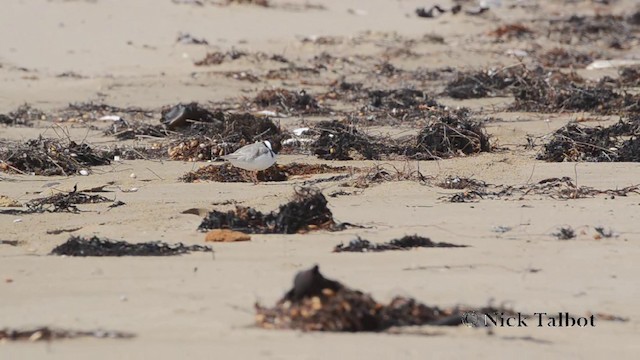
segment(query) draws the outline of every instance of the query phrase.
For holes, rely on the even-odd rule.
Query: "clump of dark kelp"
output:
[[[33,121],[40,121],[48,119],[47,115],[42,111],[30,105],[25,103],[7,114],[0,114],[0,123],[9,126],[26,126],[28,127],[33,126]]]
[[[111,256],[115,257],[128,256],[170,256],[186,254],[192,252],[210,252],[214,251],[210,247],[197,245],[188,246],[181,243],[171,244],[160,242],[130,243],[123,241],[117,241],[95,237],[87,238],[76,236],[72,236],[64,243],[59,245],[52,250],[51,255],[58,255],[88,257],[86,256],[96,257]]]
[[[328,111],[319,106],[318,101],[311,95],[304,90],[302,90],[295,92],[280,88],[274,89],[265,89],[259,92],[251,102],[255,105],[262,109],[274,109],[289,114],[320,114]]]
[[[424,113],[427,123],[416,137],[396,139],[374,137],[361,133],[354,125],[336,121],[319,123],[314,130],[320,134],[311,146],[312,151],[320,158],[328,160],[351,160],[357,156],[363,159],[379,159],[383,156],[393,155],[422,160],[431,160],[491,151],[492,148],[483,122],[473,119],[469,110],[465,108],[455,110],[440,108]]]
[[[292,163],[288,164],[278,164],[262,171],[258,172],[257,176],[258,182],[278,182],[287,181],[294,176],[300,176],[330,173],[342,173],[355,171],[353,168],[344,166],[333,166],[325,164],[315,164]],[[229,162],[222,165],[208,165],[187,173],[179,179],[185,182],[203,181],[226,182],[252,182],[251,177],[251,172],[232,166]]]
[[[237,206],[235,210],[224,212],[214,210],[207,215],[197,229],[203,231],[214,229],[227,229],[249,233],[256,233],[267,234],[272,233],[289,234],[319,230],[326,230],[335,231],[344,229],[347,225],[338,223],[334,220],[332,212],[327,206],[328,202],[324,196],[319,190],[308,187],[296,189],[294,199],[287,203],[280,206],[278,210],[266,214],[249,207]]]
[[[511,310],[488,307],[480,308],[457,307],[442,309],[438,307],[426,305],[412,298],[397,296],[387,304],[377,302],[372,296],[348,287],[340,282],[326,278],[321,274],[318,265],[299,273],[295,276],[293,287],[272,307],[265,307],[259,304],[255,305],[257,326],[267,329],[292,329],[305,331],[366,332],[375,332],[384,331],[392,327],[426,325],[457,326],[463,324],[465,313],[475,311],[479,313],[497,313],[514,314]]]
[[[438,247],[442,248],[467,247],[464,245],[459,245],[443,242],[433,242],[431,239],[416,235],[407,235],[398,239],[394,239],[384,243],[373,243],[365,239],[358,237],[350,241],[347,245],[339,244],[334,248],[333,252],[377,252],[393,250],[405,250],[417,248],[431,248]]]
[[[21,143],[11,143],[6,147],[0,147],[0,170],[21,173],[47,176],[60,175],[67,176],[77,174],[81,171],[93,166],[106,165],[110,164],[110,159],[101,152],[95,150],[86,143],[78,143],[68,140],[40,137]]]
[[[550,140],[543,147],[542,151],[537,158],[543,160],[554,162],[573,161],[604,162],[640,162],[640,116],[636,116],[625,119],[621,119],[618,123],[608,126],[585,127],[576,123],[570,123],[554,132]]]

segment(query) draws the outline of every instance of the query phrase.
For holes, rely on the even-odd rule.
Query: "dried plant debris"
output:
[[[259,182],[276,182],[287,181],[293,176],[310,175],[330,173],[336,173],[353,172],[354,168],[343,166],[333,166],[325,164],[314,164],[292,163],[290,164],[273,166],[263,171],[258,172],[257,177]],[[207,165],[195,171],[189,172],[181,177],[180,180],[185,182],[204,181],[229,182],[252,182],[250,172],[242,169],[237,168],[228,163],[220,165]]]
[[[368,169],[363,170],[361,174],[345,184],[347,186],[353,186],[357,188],[366,188],[374,184],[395,181],[414,181],[426,185],[428,178],[421,173],[419,169],[415,169],[407,164],[406,164],[400,169],[392,165],[389,166],[377,165]]]
[[[79,209],[75,206],[78,204],[91,204],[107,202],[111,202],[113,201],[101,195],[93,194],[93,195],[77,191],[77,186],[74,186],[74,188],[71,192],[65,193],[59,193],[48,197],[32,200],[26,203],[26,205],[31,212],[41,212],[45,211],[54,212],[79,212]],[[46,205],[51,205],[48,209]]]
[[[585,127],[575,123],[570,123],[553,133],[549,142],[545,144],[542,151],[537,157],[538,159],[555,162],[572,161],[605,162],[640,162],[640,117],[637,116],[622,120],[615,124],[607,127],[598,126],[594,127]]]
[[[487,184],[483,181],[478,180],[471,178],[456,176],[448,177],[441,182],[437,184],[438,187],[446,189],[455,189],[459,190],[466,189],[483,189],[487,187]]]
[[[463,324],[463,314],[474,311],[480,313],[498,313],[513,314],[512,311],[487,307],[478,309],[459,307],[444,309],[423,304],[412,298],[396,297],[388,304],[379,303],[368,294],[350,288],[337,281],[325,278],[320,272],[318,265],[300,272],[295,276],[293,288],[288,292],[271,308],[255,305],[257,326],[267,329],[292,329],[306,331],[358,332],[363,331],[373,332],[384,331],[392,327],[424,325],[458,326]]]
[[[457,74],[457,77],[448,83],[444,91],[447,96],[458,99],[481,98],[491,96],[505,96],[504,90],[515,84],[517,80],[516,74],[510,69],[506,68],[499,70],[486,70],[475,72],[462,72]]]
[[[279,88],[277,89],[266,89],[259,92],[251,102],[262,109],[276,109],[279,111],[289,114],[318,114],[325,113],[327,110],[320,107],[316,99],[304,90],[298,92],[294,92],[284,89]]]
[[[105,330],[92,330],[88,331],[76,330],[71,330],[55,328],[45,326],[29,329],[16,329],[8,328],[0,329],[0,341],[48,341],[64,339],[69,339],[86,337],[115,339],[129,339],[135,337],[133,333]]]
[[[0,114],[0,123],[9,126],[32,126],[34,121],[47,120],[48,117],[41,111],[35,108],[28,104],[23,104],[13,111],[7,114]]]
[[[224,115],[218,111],[214,113],[206,109],[195,102],[184,104],[181,103],[171,107],[163,109],[161,113],[161,123],[167,127],[167,129],[172,130],[183,127],[187,127],[193,123],[205,123],[220,127],[222,126],[223,119]]]
[[[498,39],[502,40],[523,39],[529,39],[533,38],[535,34],[533,30],[527,26],[523,24],[519,23],[508,24],[502,25],[497,28],[489,33],[490,35],[494,36]]]
[[[49,138],[44,138],[40,136],[36,139],[29,140],[24,143],[8,148],[0,148],[0,170],[5,171],[47,176],[60,175],[68,176],[75,174],[91,166],[106,165],[110,164],[110,159],[94,149],[86,143],[77,143],[73,141]]]
[[[76,118],[82,118],[95,120],[107,115],[115,116],[116,115],[126,115],[128,118],[140,120],[139,119],[151,118],[153,115],[153,111],[138,107],[127,107],[123,108],[102,103],[84,102],[77,103],[71,103],[57,116],[63,119]]]
[[[566,226],[568,227],[563,227],[559,228],[557,232],[552,234],[554,236],[558,239],[561,240],[569,240],[575,238],[576,236],[575,230],[573,228]]]
[[[633,16],[626,19],[622,16],[606,14],[606,15],[598,14],[594,16],[580,16],[576,15],[566,18],[549,21],[549,26],[546,37],[564,44],[581,45],[592,45],[595,43],[599,43],[615,49],[624,49],[630,47],[637,42],[640,31],[640,25],[633,22]]]
[[[521,200],[528,196],[534,195],[538,195],[560,200],[566,200],[593,197],[597,195],[607,195],[613,198],[617,196],[627,196],[631,193],[640,194],[640,188],[637,184],[618,189],[609,189],[603,190],[585,186],[578,186],[568,177],[560,178],[549,178],[541,180],[535,183],[517,186],[512,186],[485,184],[482,186],[473,186],[463,192],[457,193],[441,198],[450,202],[472,202],[481,199],[496,199],[515,198]]]
[[[431,248],[436,247],[445,247],[449,248],[454,247],[467,247],[464,245],[458,245],[442,242],[443,243],[434,242],[428,238],[415,235],[405,236],[399,239],[394,239],[388,242],[376,244],[359,237],[350,241],[347,245],[341,244],[337,245],[332,252],[378,252],[392,250],[404,250],[421,247]]]
[[[376,142],[373,138],[361,133],[352,125],[345,124],[335,120],[333,121],[323,121],[317,124],[315,129],[320,132],[320,136],[311,146],[312,152],[322,159],[329,160],[351,160],[357,157],[369,160],[374,159],[379,159],[381,144]]]
[[[632,67],[625,67],[619,70],[619,76],[617,82],[620,86],[631,87],[640,87],[640,66],[634,66]]]
[[[280,134],[280,129],[269,118],[257,117],[248,113],[226,113],[219,110],[211,111],[194,102],[187,104],[179,104],[170,108],[165,108],[162,112],[161,122],[169,129],[178,132],[183,135],[190,136],[200,135],[213,138],[224,139],[229,142],[239,142],[243,140],[247,142],[253,142],[262,136],[271,138]]]
[[[77,191],[77,187],[74,185],[74,189],[70,192],[59,193],[48,197],[35,199],[30,201],[25,204],[27,208],[26,210],[20,209],[14,209],[0,210],[0,214],[6,214],[10,215],[39,213],[50,212],[64,212],[79,213],[80,211],[76,205],[81,204],[91,204],[108,202],[112,202],[112,200],[100,195],[95,194],[91,195],[81,191]]]
[[[327,201],[320,191],[312,188],[301,188],[296,191],[294,199],[286,204],[280,206],[278,210],[265,214],[252,208],[237,206],[235,210],[231,210],[227,212],[212,211],[204,218],[197,230],[203,231],[214,229],[229,229],[246,233],[270,233],[291,234],[321,229],[335,231],[344,229],[346,225],[336,223],[331,212],[327,206]]]
[[[210,247],[197,245],[187,246],[181,243],[171,244],[160,242],[132,243],[99,238],[95,236],[88,238],[72,236],[64,243],[56,247],[52,250],[51,255],[55,255],[76,256],[85,257],[89,256],[93,257],[112,256],[116,257],[125,256],[170,256],[186,254],[193,252],[210,252],[214,251]]]
[[[244,57],[248,55],[248,53],[232,49],[231,51],[225,52],[220,52],[218,51],[206,54],[204,58],[194,63],[197,66],[205,66],[218,65],[228,60],[235,60]]]
[[[416,159],[427,160],[452,157],[461,154],[467,155],[482,152],[490,152],[492,148],[489,141],[489,137],[482,122],[474,120],[470,117],[470,111],[465,108],[455,110],[442,110],[433,113],[427,126],[423,128],[417,137],[417,142],[413,149],[408,149],[406,153]]]
[[[464,108],[456,110],[440,109],[428,111],[428,123],[417,136],[399,139],[377,138],[360,133],[354,126],[337,121],[324,121],[317,124],[315,131],[320,132],[320,136],[311,145],[312,150],[319,158],[329,160],[380,159],[382,155],[397,155],[420,160],[431,160],[491,151],[492,148],[486,131],[483,122],[471,119],[469,109]]]
[[[587,53],[565,48],[556,47],[545,52],[539,55],[538,59],[543,66],[553,68],[584,68],[598,58],[597,54],[591,52]]]
[[[368,92],[369,102],[370,108],[400,111],[412,109],[425,109],[435,107],[440,107],[440,105],[423,91],[406,88],[400,88],[402,89],[386,90],[372,90]]]
[[[526,70],[518,80],[518,86],[514,88],[515,102],[510,106],[510,110],[519,111],[541,112],[584,111],[602,114],[640,113],[640,95],[618,92],[612,87],[604,83],[589,83],[574,73],[567,74],[551,71],[547,71],[541,68]]]
[[[105,134],[114,136],[119,140],[128,140],[143,137],[163,138],[170,135],[165,126],[149,124],[141,121],[127,121],[123,119],[112,122],[112,125],[105,130]]]

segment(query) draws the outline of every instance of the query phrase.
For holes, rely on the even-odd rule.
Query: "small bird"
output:
[[[234,166],[244,170],[253,171],[254,178],[253,176],[254,183],[257,183],[257,172],[267,169],[276,162],[276,154],[273,152],[271,144],[268,140],[261,141],[245,146],[230,154],[221,157],[222,159],[227,160]]]

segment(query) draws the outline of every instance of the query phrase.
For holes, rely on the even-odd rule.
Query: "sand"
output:
[[[205,163],[134,160],[93,168],[91,176],[45,177],[0,173],[0,194],[22,202],[63,190],[115,184],[106,196],[123,201],[128,205],[108,210],[106,204],[84,205],[82,214],[55,213],[13,216],[0,214],[0,240],[19,241],[18,246],[0,245],[0,328],[55,327],[73,329],[106,329],[135,333],[134,339],[73,339],[49,342],[1,342],[0,359],[68,358],[263,358],[268,359],[387,358],[635,358],[640,350],[638,236],[640,197],[636,194],[613,199],[604,195],[581,199],[560,200],[542,196],[457,204],[441,199],[452,191],[408,181],[385,183],[358,190],[356,194],[328,199],[335,219],[365,226],[344,231],[286,235],[253,235],[250,242],[214,244],[215,255],[199,253],[175,257],[80,258],[48,256],[52,248],[66,240],[71,233],[47,234],[50,230],[80,228],[72,235],[97,236],[136,242],[156,240],[204,245],[204,234],[196,231],[201,217],[180,213],[188,208],[229,209],[211,204],[231,200],[269,212],[288,199],[303,179],[267,184],[183,183],[177,178]],[[573,4],[528,1],[542,6],[535,13],[506,0],[483,17],[447,14],[435,19],[416,18],[415,7],[434,5],[418,1],[314,1],[327,9],[264,8],[248,5],[218,6],[177,4],[167,0],[106,1],[23,0],[3,3],[0,18],[0,113],[6,113],[26,102],[46,111],[64,108],[69,102],[92,102],[154,109],[184,101],[221,102],[289,81],[253,84],[228,78],[221,71],[265,71],[280,66],[241,60],[207,68],[192,65],[209,51],[237,49],[279,54],[303,62],[324,50],[336,56],[378,55],[395,41],[381,34],[395,33],[410,40],[437,33],[446,43],[419,43],[413,48],[420,56],[391,60],[396,67],[437,69],[447,66],[470,69],[518,63],[506,50],[530,48],[526,41],[497,43],[484,39],[497,25],[533,17],[625,11],[635,2],[622,0],[607,6],[584,1]],[[402,334],[374,333],[305,333],[255,328],[253,303],[273,304],[287,291],[296,272],[319,263],[324,274],[386,302],[396,295],[410,296],[436,306],[503,304],[523,312],[605,313],[630,319],[625,322],[596,320],[594,328],[496,327],[491,330],[464,327],[404,329]],[[502,112],[510,97],[459,101],[438,96],[444,104],[469,107],[504,120],[487,124],[488,131],[501,147],[500,151],[439,161],[410,162],[428,177],[465,176],[496,184],[521,185],[552,177],[569,176],[581,185],[613,190],[640,183],[640,166],[635,163],[546,163],[535,159],[536,151],[524,149],[527,134],[542,136],[580,117],[586,125],[608,124],[618,119],[580,113],[546,114]],[[40,122],[36,127],[0,127],[0,140],[24,140],[42,135],[55,137],[66,131],[70,137],[97,146],[114,146],[118,141],[101,133],[110,123],[95,121],[89,124]],[[381,242],[408,234],[420,234],[436,241],[470,245],[466,248],[442,248],[368,254],[330,252],[334,246],[359,236]],[[300,41],[313,35],[374,39],[355,46],[349,42],[325,47]],[[179,31],[209,40],[208,46],[175,44]],[[551,235],[561,226],[570,226],[578,231],[577,239],[561,242]],[[332,163],[304,155],[282,155],[278,162]],[[283,127],[293,128],[326,116],[282,118]],[[613,229],[617,236],[597,240],[592,236],[594,225]],[[584,77],[597,78],[616,70],[578,70]],[[364,167],[380,164],[374,161],[332,162]],[[621,59],[640,56],[636,49],[616,52]],[[336,183],[321,183],[324,194],[340,189]],[[417,131],[405,124],[401,129],[379,128],[372,131]],[[504,234],[493,231],[496,225],[513,228]],[[82,77],[58,77],[70,70]],[[334,80],[341,74],[322,75]],[[308,89],[321,89],[310,81]]]

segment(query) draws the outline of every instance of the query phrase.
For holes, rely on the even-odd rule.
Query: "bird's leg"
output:
[[[252,171],[252,178],[255,186],[256,185],[258,184],[258,171]]]

